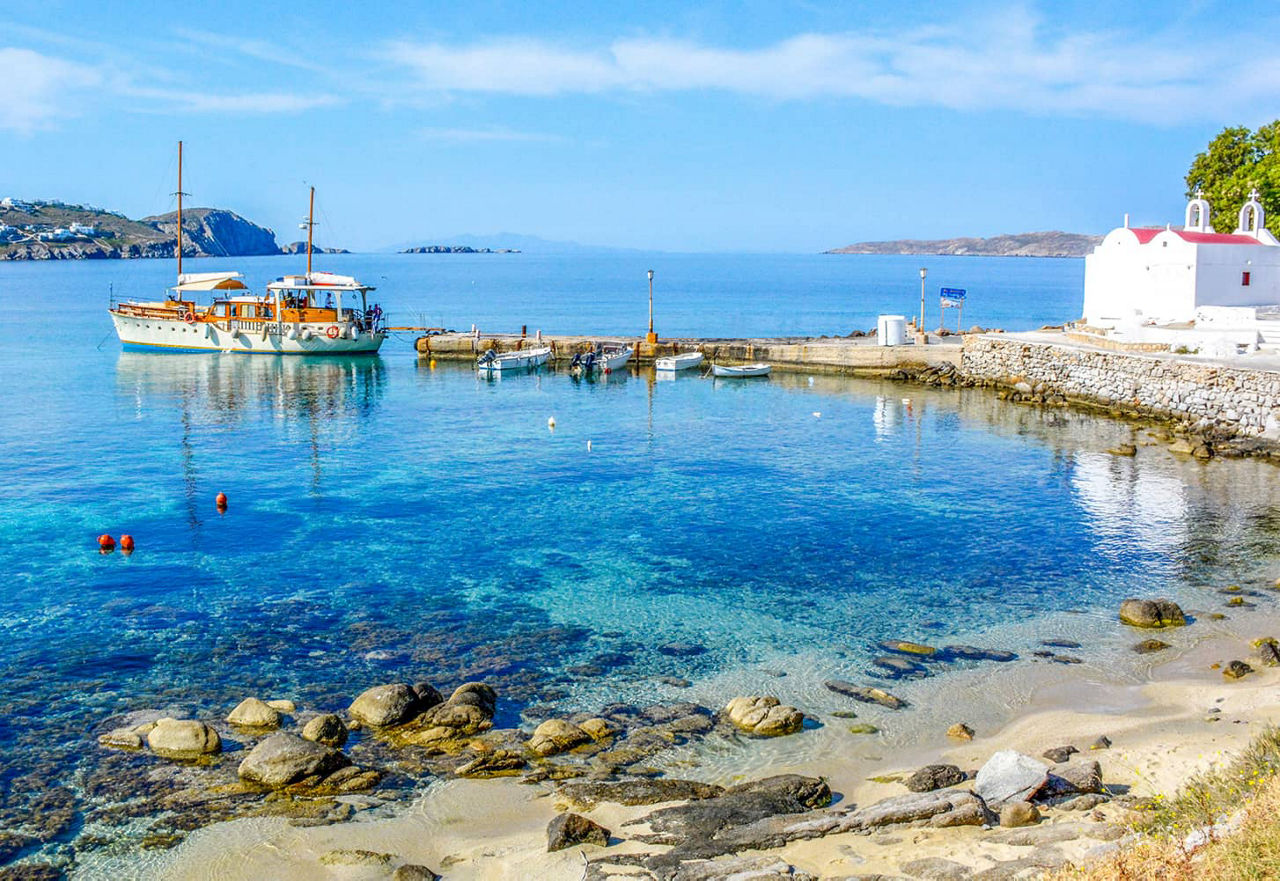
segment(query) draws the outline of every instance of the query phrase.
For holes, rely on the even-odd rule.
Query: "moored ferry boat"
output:
[[[265,295],[251,294],[238,272],[182,273],[182,194],[181,190],[182,146],[180,141],[177,251],[178,279],[163,301],[129,301],[112,304],[109,311],[119,339],[125,347],[177,351],[279,354],[352,354],[377,352],[387,335],[380,307],[368,303],[368,293],[375,289],[350,277],[312,270],[311,230],[314,225],[314,187],[311,192],[311,210],[305,226],[308,230],[306,275],[283,276],[268,284]],[[212,301],[202,307],[196,302],[200,295],[208,295]]]

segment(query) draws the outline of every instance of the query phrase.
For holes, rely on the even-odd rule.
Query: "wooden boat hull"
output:
[[[770,364],[753,364],[729,366],[712,364],[713,376],[723,378],[743,378],[767,376],[770,372]]]
[[[274,323],[229,321],[225,322],[199,321],[189,324],[178,318],[170,319],[125,315],[112,310],[111,317],[121,343],[130,349],[185,352],[217,352],[241,354],[286,354],[311,355],[376,353],[385,339],[385,333],[358,330],[352,325],[286,323],[282,326]]]
[[[703,363],[703,354],[699,352],[690,352],[657,359],[655,363],[656,370],[666,372],[674,372],[694,368]]]

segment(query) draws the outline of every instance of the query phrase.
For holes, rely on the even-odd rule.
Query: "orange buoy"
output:
[[[104,534],[98,537],[99,548],[101,553],[109,553],[114,550],[116,543],[114,538],[108,534]]]
[[[133,552],[135,548],[135,543],[133,537],[128,534],[124,534],[120,537],[119,546],[123,553],[128,554]]]
[[[215,501],[216,505],[219,509],[226,509],[228,502],[227,497],[225,493],[219,492],[216,497]]]

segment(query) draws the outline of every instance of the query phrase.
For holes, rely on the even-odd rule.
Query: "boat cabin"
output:
[[[277,310],[283,321],[293,323],[349,323],[362,330],[372,329],[376,321],[377,308],[371,309],[367,301],[367,293],[375,288],[361,284],[353,277],[318,271],[309,275],[284,276],[268,284],[266,301],[269,309]]]

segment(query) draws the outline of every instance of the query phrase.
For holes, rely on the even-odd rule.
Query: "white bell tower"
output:
[[[1261,239],[1265,228],[1265,213],[1263,207],[1259,201],[1259,194],[1255,187],[1249,195],[1249,199],[1240,210],[1237,229],[1234,234],[1241,235],[1248,235],[1255,238]]]
[[[1210,225],[1210,205],[1203,197],[1203,191],[1198,187],[1193,197],[1188,203],[1186,209],[1184,231],[1207,232],[1212,232]]]

